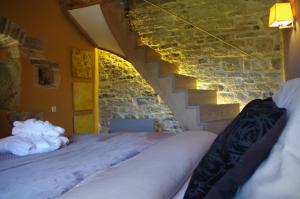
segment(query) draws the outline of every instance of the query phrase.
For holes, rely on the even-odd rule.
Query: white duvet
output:
[[[62,199],[80,199],[84,198],[93,199],[172,199],[176,194],[176,198],[182,197],[182,192],[177,193],[186,182],[196,166],[206,152],[216,136],[214,133],[202,131],[196,132],[187,132],[177,135],[149,148],[142,153],[121,164],[102,173],[97,173],[69,192],[60,197]]]
[[[31,154],[47,152],[56,150],[65,145],[69,142],[68,138],[63,137],[64,129],[60,127],[52,125],[49,121],[42,121],[34,119],[30,119],[23,122],[18,121],[14,122],[14,126],[12,130],[12,136],[7,137],[0,140],[0,152],[7,152],[12,153],[19,156],[22,156]]]

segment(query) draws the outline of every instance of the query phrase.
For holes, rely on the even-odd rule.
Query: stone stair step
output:
[[[159,60],[161,59],[161,55],[157,52],[151,48],[147,46],[144,46],[144,47],[146,50],[146,59],[150,61],[153,60]]]
[[[130,42],[130,43],[132,46],[132,48],[136,48],[137,47],[137,43],[138,35],[136,33],[128,31],[127,33],[128,37],[127,38]]]
[[[239,108],[239,104],[235,103],[237,104],[226,104],[208,105],[200,105],[200,121],[202,122],[206,122],[222,120],[233,118],[238,114],[240,110]]]
[[[192,89],[188,89],[188,93],[187,91],[188,97],[188,105],[191,106],[199,105],[204,104],[217,104],[217,91],[215,90],[204,90]]]
[[[147,74],[148,75],[152,75],[159,76],[159,68],[160,64],[159,61],[155,61],[157,62],[146,62],[145,64],[145,68],[144,66],[145,71]]]
[[[163,61],[160,61],[160,73],[172,73],[177,74],[178,72],[178,66],[174,65],[174,64]]]
[[[230,119],[222,120],[210,122],[201,122],[201,125],[200,125],[202,129],[208,131],[218,134],[225,129],[234,118],[232,118]]]
[[[197,78],[189,76],[182,75],[176,74],[174,75],[175,79],[175,89],[196,89],[197,87]]]
[[[139,56],[140,59],[143,60],[143,63],[146,63],[146,52],[144,48],[136,48],[132,51],[137,54],[134,56]]]

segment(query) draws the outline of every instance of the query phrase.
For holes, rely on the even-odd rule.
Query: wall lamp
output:
[[[289,28],[293,28],[294,26],[294,17],[292,11],[291,4],[289,3],[276,3],[271,7],[270,11],[269,20],[269,27],[277,27],[280,29]]]

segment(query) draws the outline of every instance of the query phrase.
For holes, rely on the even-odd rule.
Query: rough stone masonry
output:
[[[125,60],[108,52],[100,51],[99,55],[100,71],[99,76],[100,80],[99,85],[99,109],[100,113],[102,130],[108,132],[110,119],[154,119],[156,122],[156,127],[157,131],[182,132],[178,122],[168,107],[153,89],[141,76],[131,64]]]
[[[198,80],[198,87],[202,89],[215,89],[219,91],[218,100],[219,103],[228,103],[239,102],[242,106],[254,98],[264,98],[273,94],[284,81],[283,50],[283,45],[280,30],[268,28],[268,19],[269,9],[275,0],[190,0],[149,0],[149,1],[190,22],[199,28],[204,30],[216,36],[224,41],[237,47],[248,54],[248,56],[191,25],[183,22],[174,16],[169,14],[154,6],[142,1],[135,1],[135,6],[129,14],[131,21],[132,29],[138,33],[140,37],[140,44],[149,46],[161,54],[164,60],[177,64],[180,69],[180,73],[196,77]]]

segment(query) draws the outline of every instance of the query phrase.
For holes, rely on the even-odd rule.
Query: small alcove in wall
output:
[[[34,85],[39,87],[50,88],[56,88],[59,86],[60,80],[59,65],[55,63],[45,60],[32,59],[31,62],[35,67],[34,68]]]

